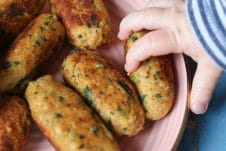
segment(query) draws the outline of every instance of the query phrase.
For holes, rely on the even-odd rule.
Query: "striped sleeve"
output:
[[[205,50],[209,55],[222,69],[226,70],[226,0],[187,0],[187,15],[193,28],[194,33],[195,32],[196,36],[201,43]]]

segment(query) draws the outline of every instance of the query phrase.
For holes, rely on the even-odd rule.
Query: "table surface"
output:
[[[180,143],[178,147],[178,151],[225,151],[226,149],[226,124],[226,111],[226,73],[224,73],[222,77],[218,83],[214,92],[211,102],[207,111],[204,115],[195,115],[191,113],[190,113],[188,121],[187,126],[184,133]]]

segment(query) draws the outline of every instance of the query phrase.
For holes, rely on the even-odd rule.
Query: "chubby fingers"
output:
[[[148,9],[143,9],[143,10],[132,13],[123,18],[123,19],[120,24],[118,36],[119,39],[124,40],[133,32],[135,31],[139,31],[143,29],[151,30],[158,29],[166,25],[166,19],[164,19],[165,15],[164,16],[165,9],[163,8],[146,8]]]
[[[201,62],[198,63],[198,65],[193,82],[192,87],[191,93],[190,108],[195,114],[201,114],[205,113],[208,107],[210,100],[212,96],[213,91],[218,81],[222,74],[222,70],[219,68],[214,64],[210,63],[206,63],[201,61]]]
[[[149,58],[151,57],[149,56],[156,56],[163,55],[171,53],[176,53],[177,48],[177,45],[173,34],[168,32],[165,30],[154,30],[156,31],[152,31],[146,34],[135,42],[132,47],[131,47],[127,53],[126,57],[126,61],[125,70],[129,73],[130,73],[136,70],[140,63],[140,62]]]

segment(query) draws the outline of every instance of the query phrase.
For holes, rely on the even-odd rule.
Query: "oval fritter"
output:
[[[29,137],[31,130],[31,121],[30,112],[27,105],[26,105],[24,101],[19,98],[15,96],[7,96],[9,97],[4,97],[0,99],[0,150],[3,151],[22,151],[23,147],[27,141]]]
[[[110,28],[110,18],[102,0],[50,0],[52,8],[52,12],[56,14],[62,21],[66,28],[68,38],[71,44],[78,48],[83,49],[90,50],[94,50],[98,47],[107,42],[108,42],[109,38]]]
[[[57,19],[56,15],[46,14],[42,14],[35,19],[15,41],[9,50],[3,61],[1,62],[0,67],[0,77],[1,83],[0,88],[0,92],[8,92],[22,90],[27,83],[29,78],[31,78],[38,67],[47,60],[52,53],[53,53],[54,49],[58,49],[61,45],[63,41],[65,32],[63,27]]]
[[[140,99],[146,111],[146,117],[149,119],[154,120],[158,120],[164,117],[168,113],[172,106],[174,98],[174,86],[173,69],[171,59],[169,56],[161,56],[159,57],[152,57],[143,62],[137,70],[129,75],[130,79],[133,81],[136,86],[138,90]],[[132,44],[146,33],[147,32],[144,31],[140,32],[136,32],[129,36],[125,46],[125,50],[126,50],[132,46]]]
[[[21,33],[34,17],[36,17],[43,7],[45,2],[45,0],[1,0],[0,3],[0,47],[4,44],[11,42],[19,33]]]
[[[57,150],[62,151],[119,151],[119,148],[111,133],[108,130],[103,124],[101,120],[96,116],[84,102],[78,94],[72,90],[66,87],[54,80],[52,76],[47,75],[29,83],[25,95],[29,105],[33,119],[44,134],[56,148]]]
[[[112,127],[116,134],[121,135],[126,135],[131,136],[136,134],[143,128],[144,120],[144,112],[133,87],[131,83],[125,78],[115,69],[104,60],[96,55],[83,51],[73,51],[64,61],[62,67],[62,72],[65,79],[67,83],[75,88],[87,101],[87,103],[95,109],[108,125]]]

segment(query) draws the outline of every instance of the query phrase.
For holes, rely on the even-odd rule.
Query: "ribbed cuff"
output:
[[[205,50],[208,54],[215,62],[218,65],[224,70],[226,70],[226,16],[226,1],[224,0],[187,0],[187,15],[189,19],[192,26],[192,28],[197,38],[200,42]]]

